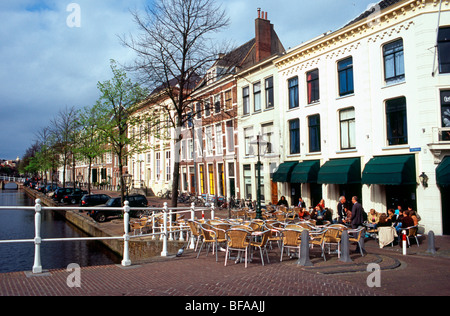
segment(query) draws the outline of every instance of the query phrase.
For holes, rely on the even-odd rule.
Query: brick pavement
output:
[[[327,255],[327,262],[323,262],[318,249],[313,251],[311,257],[315,267],[301,267],[296,264],[297,260],[285,257],[283,262],[279,263],[279,252],[277,248],[270,252],[271,263],[263,267],[256,252],[253,261],[246,270],[243,264],[235,264],[231,261],[224,267],[224,252],[219,253],[219,262],[215,262],[215,256],[202,254],[199,259],[195,259],[195,253],[188,251],[181,257],[156,258],[146,262],[138,263],[126,268],[114,265],[81,268],[81,288],[71,288],[67,286],[67,279],[73,271],[53,270],[43,276],[28,276],[23,272],[0,274],[0,296],[7,296],[98,296],[184,296],[195,297],[228,296],[251,297],[292,296],[334,296],[413,295],[450,295],[450,258],[445,251],[450,248],[450,238],[444,238],[445,246],[441,246],[438,250],[443,252],[436,256],[427,256],[423,253],[426,249],[426,245],[421,245],[422,249],[414,250],[415,245],[411,248],[411,255],[403,256],[396,248],[378,249],[374,243],[367,242],[368,255],[362,258],[357,254],[352,254],[353,263],[343,263],[338,261],[335,255]],[[369,272],[365,271],[368,262],[378,262],[381,267],[381,288],[369,288],[366,282]]]

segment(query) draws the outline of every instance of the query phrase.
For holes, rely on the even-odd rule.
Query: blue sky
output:
[[[94,104],[98,97],[97,82],[110,79],[109,59],[115,59],[120,63],[127,63],[132,61],[134,57],[133,53],[120,45],[117,35],[137,33],[129,12],[130,8],[143,9],[147,0],[0,0],[0,158],[11,159],[22,156],[35,139],[36,132],[49,125],[50,121],[61,108],[74,106],[79,108]],[[254,37],[254,20],[257,16],[257,7],[267,12],[285,48],[294,47],[324,32],[338,29],[364,11],[374,0],[317,0],[313,1],[299,0],[220,0],[231,19],[231,24],[226,31],[218,35],[218,39],[227,40],[237,46],[242,44]],[[68,28],[66,21],[70,13],[66,9],[72,1],[80,6],[81,27]]]

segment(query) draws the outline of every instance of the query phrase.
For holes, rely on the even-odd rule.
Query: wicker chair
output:
[[[191,220],[189,220],[187,221],[192,235],[193,236],[196,238],[196,245],[194,251],[196,251],[198,247],[198,244],[202,236],[200,233],[198,228],[201,224],[198,222]]]
[[[357,242],[360,250],[361,256],[364,256],[363,251],[363,249],[361,243],[361,238],[364,238],[365,232],[365,227],[359,227],[358,229],[352,230],[348,230],[349,236],[349,242]]]
[[[231,229],[227,231],[226,230],[227,244],[224,267],[227,265],[228,255],[230,250],[235,250],[239,252],[245,252],[245,268],[247,268],[248,254],[248,249],[250,244],[249,240],[251,236],[251,232],[245,229],[241,229],[237,228],[238,229]]]
[[[261,261],[263,266],[264,266],[264,260],[263,255],[264,251],[266,253],[267,261],[269,264],[270,262],[267,249],[267,244],[272,234],[271,230],[266,230],[265,232],[264,230],[260,236],[257,236],[262,240],[258,241],[251,241],[250,246],[253,247],[259,248],[260,253],[261,257]]]
[[[326,230],[327,232],[327,228],[325,228],[319,231],[312,231],[310,234],[310,240],[309,242],[311,246],[312,249],[314,245],[317,245],[321,247],[322,252],[322,256],[324,259],[324,261],[326,261],[325,250],[325,243],[324,245]]]
[[[324,240],[324,245],[328,245],[329,254],[331,253],[330,248],[331,245],[337,245],[338,257],[339,259],[340,257],[340,246],[342,230],[338,228],[334,227],[328,227],[325,233]]]
[[[302,232],[298,230],[290,230],[286,229],[282,231],[282,243],[280,261],[281,262],[283,257],[283,253],[285,248],[290,249],[294,249],[298,251],[298,255],[300,255],[301,237]]]
[[[265,227],[271,231],[271,234],[268,239],[269,243],[272,249],[272,242],[275,241],[277,242],[279,248],[281,248],[281,238],[282,240],[281,230],[284,229],[284,223],[279,222],[275,221],[276,222],[266,222]]]
[[[419,243],[418,236],[417,231],[418,233],[418,226],[410,226],[412,227],[402,228],[401,227],[401,231],[406,231],[407,233],[406,235],[407,239],[408,247],[410,247],[410,238],[415,238],[417,245],[419,248]]]
[[[133,234],[136,235],[136,231],[139,230],[139,234],[142,235],[142,230],[145,226],[146,225],[141,223],[143,222],[139,221],[130,221],[130,227],[133,231]]]
[[[202,243],[199,251],[197,255],[197,259],[198,258],[202,250],[204,244],[207,244],[208,246],[206,254],[207,255],[209,251],[209,248],[212,243],[213,249],[213,255],[215,251],[216,257],[216,261],[218,261],[218,244],[221,242],[225,242],[226,240],[225,238],[223,239],[218,238],[218,233],[216,232],[220,231],[220,228],[215,227],[215,228],[207,224],[202,224],[204,225],[200,225],[200,228],[202,236]],[[222,231],[223,235],[225,236],[225,231]]]

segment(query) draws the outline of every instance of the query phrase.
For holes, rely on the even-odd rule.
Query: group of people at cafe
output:
[[[337,208],[337,217],[333,220],[333,215],[331,210],[325,206],[325,202],[323,199],[314,207],[310,207],[308,212],[305,201],[300,197],[296,206],[300,209],[297,214],[300,219],[315,219],[317,224],[324,221],[340,223],[355,229],[361,226],[365,223],[374,229],[384,226],[390,226],[394,227],[399,235],[402,228],[417,226],[420,220],[420,216],[409,206],[405,211],[402,206],[398,205],[397,209],[388,209],[386,213],[378,212],[374,209],[370,209],[368,213],[365,212],[357,196],[353,196],[351,202],[347,201],[346,196],[340,196]],[[282,206],[289,207],[286,197],[282,196],[276,206]]]

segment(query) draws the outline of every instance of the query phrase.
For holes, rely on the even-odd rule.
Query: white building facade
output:
[[[322,36],[289,51],[274,62],[279,71],[280,113],[282,142],[279,168],[274,176],[281,188],[281,194],[286,196],[292,205],[301,195],[308,205],[315,205],[322,197],[329,208],[335,210],[340,196],[359,196],[366,211],[373,208],[380,213],[401,204],[405,210],[408,205],[417,210],[426,231],[432,230],[437,234],[450,233],[447,212],[449,190],[445,186],[445,172],[446,156],[450,155],[450,145],[444,136],[445,128],[446,93],[450,90],[450,78],[447,61],[450,51],[447,46],[450,37],[446,28],[450,26],[450,5],[448,1],[380,1],[372,14],[365,14],[340,30]],[[424,174],[428,179],[428,183],[423,182]]]

